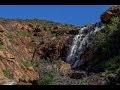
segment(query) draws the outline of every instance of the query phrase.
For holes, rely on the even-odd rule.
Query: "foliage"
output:
[[[53,78],[54,77],[50,74],[45,74],[44,77],[43,77],[38,81],[39,85],[48,85],[52,82]]]
[[[53,66],[53,62],[52,62],[48,59],[44,60],[46,59],[43,59],[39,60],[37,63],[36,61],[36,65],[34,62],[34,66],[38,68],[40,68],[39,73],[40,73],[40,77],[37,83],[40,85],[52,85],[55,81],[54,80],[57,76],[59,78],[60,77],[60,73],[58,69],[54,67]]]
[[[22,62],[25,67],[27,68],[33,65],[32,64],[31,62],[26,60],[27,61],[24,61]]]
[[[5,50],[6,49],[4,45],[0,44],[0,50]]]
[[[3,60],[3,58],[4,57],[0,56],[0,60]]]
[[[120,40],[120,17],[113,17],[112,16],[111,21],[109,24],[105,24],[106,28],[105,27],[106,32],[104,33],[99,32],[99,33],[96,34],[94,43],[93,44],[94,52],[93,50],[93,55],[91,59],[92,61],[93,59],[94,64],[100,64],[102,68],[103,66],[106,74],[104,75],[108,74],[108,76],[112,74],[115,74],[120,68],[120,42],[119,44]]]
[[[51,33],[57,35],[55,36],[61,35],[67,33],[68,33],[69,30],[60,30],[58,31],[51,31]]]
[[[17,30],[18,35],[23,36],[29,37],[27,36],[29,36],[29,33],[25,31],[21,30]]]
[[[15,38],[12,34],[8,34],[7,36],[11,43],[11,41],[14,41],[14,37]]]
[[[11,79],[11,75],[9,70],[8,69],[4,69],[3,72],[4,76],[8,78],[9,79]]]
[[[42,37],[34,37],[30,39],[34,42],[38,42],[42,41]]]

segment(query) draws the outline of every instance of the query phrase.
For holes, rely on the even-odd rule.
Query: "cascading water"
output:
[[[67,63],[71,64],[72,69],[73,68],[77,68],[83,64],[84,64],[84,61],[81,57],[82,53],[83,55],[84,53],[85,52],[87,48],[90,48],[88,47],[92,44],[92,40],[93,40],[96,33],[96,32],[100,31],[104,28],[99,21],[98,23],[90,25],[91,26],[86,26],[80,29],[79,34],[74,37],[72,45],[69,53],[66,60]]]

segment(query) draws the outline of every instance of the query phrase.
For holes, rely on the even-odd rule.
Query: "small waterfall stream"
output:
[[[88,47],[92,44],[92,40],[93,40],[96,33],[96,32],[100,31],[104,28],[99,21],[98,23],[97,23],[87,26],[82,27],[77,35],[75,35],[74,39],[73,37],[73,42],[69,53],[66,59],[66,62],[72,65],[70,66],[73,68],[77,68],[83,64],[84,64],[84,61],[81,57],[82,53],[83,55],[84,53],[85,52],[87,48],[90,48]]]

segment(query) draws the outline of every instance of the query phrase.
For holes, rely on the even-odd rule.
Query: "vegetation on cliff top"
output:
[[[117,74],[120,74],[120,33],[119,35],[120,31],[120,17],[112,17],[110,23],[106,24],[104,24],[105,28],[105,30],[104,28],[105,32],[98,32],[96,35],[95,40],[93,44],[94,49],[93,56],[91,60],[93,60],[90,62],[94,65],[101,65],[99,66],[103,68],[105,72],[102,75],[106,77],[111,77]]]

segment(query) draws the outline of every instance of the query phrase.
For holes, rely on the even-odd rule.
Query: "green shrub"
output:
[[[29,45],[25,47],[29,48],[27,49],[31,49],[32,52],[34,52],[35,48],[34,46]]]
[[[0,50],[5,50],[6,49],[5,46],[0,44]]]
[[[34,37],[30,39],[34,42],[38,42],[42,41],[42,38],[40,37]]]
[[[33,65],[32,64],[30,61],[24,61],[22,62],[25,67],[27,68]]]
[[[29,37],[29,33],[25,31],[19,30],[17,30],[18,35],[23,36]]]
[[[99,32],[96,34],[95,39],[93,42],[93,52],[92,59],[91,57],[92,63],[93,65],[98,64],[100,64],[101,67],[104,67],[105,73],[109,74],[107,75],[111,74],[109,75],[116,73],[116,72],[120,67],[120,17],[113,17],[112,19],[111,17],[111,22],[109,24],[105,24],[106,28],[105,27],[106,32],[105,33]]]
[[[13,78],[12,77],[9,70],[8,69],[4,69],[3,72],[4,76],[8,78],[9,79]]]
[[[14,41],[14,36],[10,34],[7,35],[9,36],[7,36],[10,41]]]
[[[38,81],[39,85],[47,85],[51,84],[51,83],[53,80],[53,76],[49,74],[45,74],[44,77],[43,77]]]
[[[118,56],[113,57],[115,58],[111,58],[105,62],[104,66],[106,70],[112,71],[114,73],[118,72],[118,69],[120,69],[120,55]]]
[[[0,60],[3,60],[3,58],[4,57],[0,56]]]
[[[55,80],[56,76],[59,80],[59,77],[61,77],[60,71],[56,68],[54,67],[53,66],[53,62],[52,62],[48,59],[44,60],[46,59],[42,59],[38,61],[35,66],[38,68],[39,68],[40,77],[38,81],[38,85],[51,85],[55,82],[56,78]],[[50,68],[52,69],[48,68],[49,65],[51,67],[52,65],[52,68]]]

